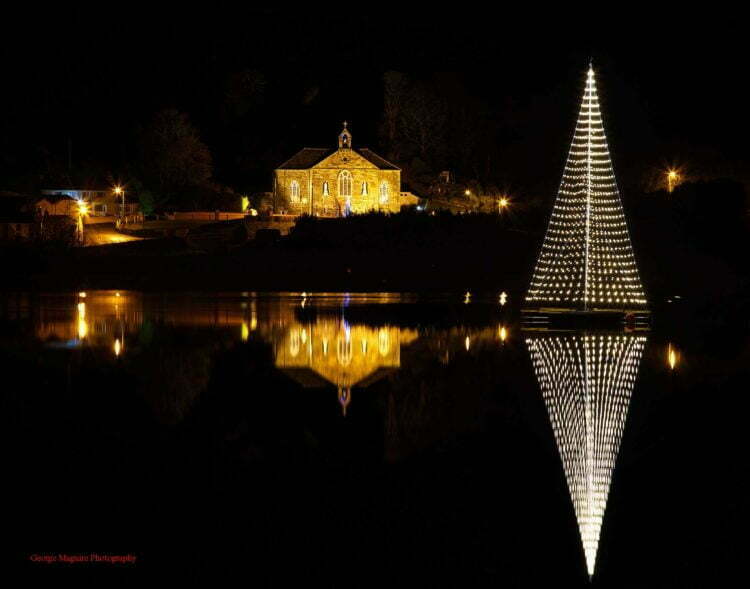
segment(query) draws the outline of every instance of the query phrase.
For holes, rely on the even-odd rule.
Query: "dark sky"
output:
[[[607,131],[621,185],[637,181],[651,170],[675,161],[701,173],[743,175],[748,152],[745,32],[739,20],[709,13],[693,18],[645,12],[633,6],[602,5],[598,19],[571,12],[552,13],[543,7],[527,12],[498,5],[492,13],[461,7],[406,10],[398,5],[369,3],[361,12],[298,12],[291,8],[253,12],[204,8],[193,13],[187,3],[168,9],[121,8],[120,13],[88,9],[16,14],[6,18],[0,61],[4,80],[0,101],[0,147],[6,184],[42,150],[65,159],[70,136],[75,161],[94,161],[120,175],[127,165],[135,130],[160,108],[175,107],[188,113],[214,154],[217,179],[229,183],[256,184],[237,188],[260,188],[274,159],[284,160],[299,147],[332,144],[344,118],[350,121],[356,144],[379,148],[378,126],[382,111],[382,73],[397,69],[415,78],[450,80],[484,103],[510,131],[501,150],[507,183],[526,192],[553,190],[557,185],[574,123],[588,59],[591,55],[597,68]],[[254,68],[266,75],[267,89],[262,120],[230,141],[233,130],[216,122],[228,74]],[[263,153],[253,173],[238,177],[232,151],[240,139]],[[629,15],[611,15],[612,9],[628,10]]]

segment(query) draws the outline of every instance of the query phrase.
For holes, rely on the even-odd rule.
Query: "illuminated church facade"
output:
[[[344,127],[338,138],[338,148],[304,148],[277,168],[274,172],[274,200],[276,212],[284,212],[296,215],[304,214],[333,217],[373,211],[386,212],[399,212],[403,204],[417,204],[417,198],[407,193],[401,194],[401,169],[366,148],[353,148],[351,133],[344,121]]]

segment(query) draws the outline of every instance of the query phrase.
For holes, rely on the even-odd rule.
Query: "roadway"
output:
[[[91,246],[108,245],[142,240],[143,238],[122,234],[115,230],[113,223],[97,223],[95,224],[88,224],[84,226],[84,241],[86,246]]]

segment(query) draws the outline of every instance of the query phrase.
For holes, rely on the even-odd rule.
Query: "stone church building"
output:
[[[344,216],[354,213],[363,213],[371,211],[399,212],[403,204],[417,204],[417,198],[407,193],[401,194],[401,172],[399,168],[366,148],[355,149],[352,144],[352,136],[344,121],[344,128],[338,138],[338,148],[304,148],[274,171],[274,200],[276,212],[284,212],[297,215],[306,214],[321,216]]]

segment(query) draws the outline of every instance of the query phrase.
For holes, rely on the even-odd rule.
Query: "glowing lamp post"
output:
[[[509,206],[510,202],[510,200],[506,197],[501,197],[498,201],[498,212],[501,213]]]
[[[668,193],[672,193],[675,187],[679,184],[680,177],[679,173],[675,169],[671,169],[666,172],[667,179],[667,183]]]
[[[125,215],[125,191],[121,186],[117,185],[113,189],[115,196],[121,196],[121,214],[120,218],[122,223],[124,223]]]

